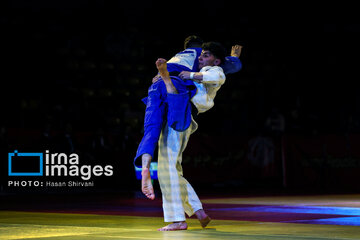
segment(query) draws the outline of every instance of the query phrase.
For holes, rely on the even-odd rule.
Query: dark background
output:
[[[6,186],[7,153],[15,150],[32,152],[50,150],[56,152],[78,152],[83,163],[114,165],[116,175],[110,180],[101,177],[99,188],[136,190],[139,186],[131,163],[142,135],[144,107],[140,99],[145,97],[152,78],[156,74],[155,61],[158,57],[169,58],[182,49],[185,37],[195,34],[207,41],[213,40],[221,42],[229,51],[234,44],[244,45],[241,57],[243,68],[240,72],[228,76],[226,82],[217,95],[214,108],[198,117],[199,129],[190,140],[184,163],[185,176],[201,188],[216,186],[217,190],[233,187],[237,189],[257,187],[300,188],[306,191],[314,187],[335,190],[347,188],[358,192],[357,171],[348,174],[347,170],[358,170],[360,166],[358,155],[350,149],[357,149],[360,126],[360,97],[358,85],[360,22],[354,6],[324,4],[319,6],[303,3],[296,5],[262,5],[250,6],[247,2],[202,1],[191,3],[186,2],[128,1],[83,0],[39,1],[14,0],[1,2],[1,108],[3,113],[0,119],[3,191],[13,191]],[[249,164],[249,154],[253,140],[265,139],[272,147],[271,164],[261,163]],[[288,183],[284,179],[284,152],[291,156],[286,158],[289,167],[295,162],[294,151],[286,146],[298,146],[302,169],[315,170],[311,174],[304,170],[298,180]],[[339,165],[332,164],[325,150],[326,146],[337,153]],[[301,169],[294,165],[289,169],[288,178]],[[204,177],[212,173],[211,185],[204,183]],[[344,149],[333,143],[340,139],[345,141]],[[303,150],[310,144],[314,151]],[[203,169],[214,169],[208,173]],[[283,118],[284,125],[278,123]]]

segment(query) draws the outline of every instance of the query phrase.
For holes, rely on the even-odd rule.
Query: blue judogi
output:
[[[183,80],[178,77],[171,76],[171,79],[179,94],[168,94],[163,80],[160,80],[150,86],[147,98],[142,99],[146,106],[144,124],[144,135],[139,145],[134,162],[137,167],[141,167],[141,163],[139,157],[145,153],[150,154],[153,158],[154,154],[154,151],[158,142],[161,130],[165,122],[172,128],[177,131],[184,131],[190,126],[191,120],[191,106],[190,99],[196,94],[196,88],[192,80]]]
[[[225,58],[225,60],[224,64],[221,64],[220,66],[223,70],[225,74],[225,75],[235,73],[241,70],[242,68],[242,64],[239,58],[230,56],[229,56]]]
[[[174,73],[169,75],[176,75],[174,74],[179,73],[182,71],[187,71],[194,72],[198,71],[199,65],[198,59],[201,54],[202,50],[202,48],[188,48],[178,53],[168,61],[167,62],[167,69],[170,73]]]

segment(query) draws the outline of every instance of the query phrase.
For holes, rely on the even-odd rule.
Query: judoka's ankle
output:
[[[177,221],[175,222],[171,223],[173,224],[183,225],[187,224],[186,221]]]
[[[142,177],[144,174],[149,174],[150,172],[149,168],[145,167],[143,167],[141,173]]]
[[[208,216],[203,209],[200,209],[195,212],[195,213],[198,219],[201,220],[207,217]]]
[[[146,170],[146,172],[149,170],[152,158],[153,157],[149,154],[145,153],[146,154],[143,154],[141,158],[142,158],[142,170]]]

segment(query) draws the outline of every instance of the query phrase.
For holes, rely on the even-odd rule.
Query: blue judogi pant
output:
[[[183,80],[178,77],[171,76],[171,80],[178,92],[178,94],[173,94],[167,93],[166,87],[164,81],[160,80],[151,85],[148,90],[148,96],[142,100],[146,105],[144,124],[144,135],[138,147],[134,162],[137,167],[141,167],[141,155],[147,153],[153,157],[159,138],[162,129],[165,124],[177,131],[182,132],[189,128],[191,121],[191,106],[190,99],[196,94],[196,88],[192,80]]]

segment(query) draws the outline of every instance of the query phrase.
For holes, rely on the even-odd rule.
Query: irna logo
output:
[[[20,153],[16,150],[15,149],[14,153],[8,153],[8,175],[11,176],[43,176],[43,153]]]

